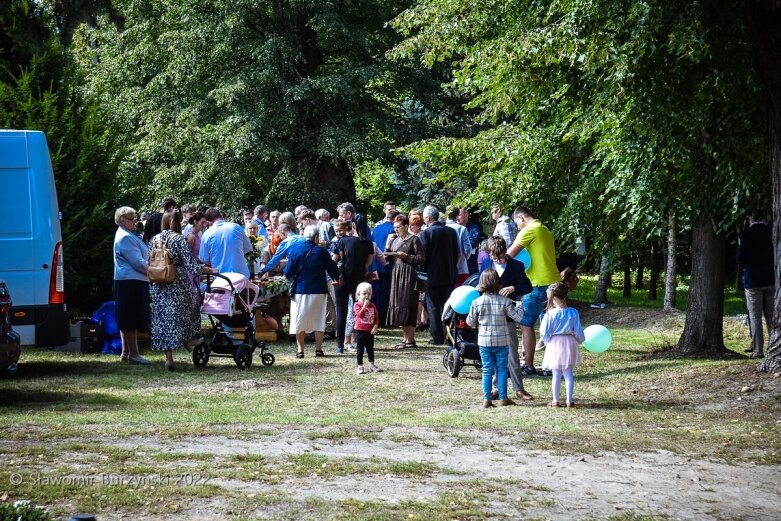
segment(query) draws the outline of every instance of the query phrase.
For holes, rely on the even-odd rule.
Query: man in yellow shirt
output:
[[[523,248],[527,249],[531,259],[531,266],[526,273],[532,284],[533,290],[522,298],[524,314],[520,322],[523,338],[524,361],[523,376],[531,376],[538,374],[534,366],[534,358],[536,341],[534,327],[537,320],[547,304],[547,290],[550,285],[560,280],[560,274],[557,268],[553,237],[549,229],[536,219],[530,209],[524,206],[520,206],[513,212],[513,219],[519,230],[514,242],[507,250],[508,257],[514,258]],[[539,373],[545,376],[550,376],[546,373]]]

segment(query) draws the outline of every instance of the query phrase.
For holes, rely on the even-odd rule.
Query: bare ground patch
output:
[[[204,519],[247,518],[314,519],[323,513],[317,505],[369,500],[397,506],[404,512],[404,505],[430,502],[449,494],[461,495],[464,501],[482,497],[482,516],[491,518],[588,519],[605,519],[624,513],[684,519],[725,519],[764,520],[781,518],[781,474],[777,466],[719,463],[688,458],[663,451],[640,453],[603,453],[595,455],[561,455],[551,451],[525,450],[522,438],[475,430],[455,432],[420,428],[387,428],[353,436],[324,428],[257,426],[256,435],[239,438],[216,436],[178,439],[147,437],[99,440],[103,445],[140,456],[163,453],[165,462],[158,465],[158,471],[164,474],[168,468],[181,472],[192,460],[202,461],[213,469],[209,484],[232,492],[225,497],[191,498],[156,505],[156,514],[101,513],[100,520],[141,519]],[[239,461],[260,461],[279,472],[282,479],[269,481],[268,475],[232,477],[218,471]],[[68,450],[60,454],[58,464],[83,473],[82,454]],[[422,474],[405,475],[390,463],[425,465]],[[315,458],[316,466],[294,467],[302,457]],[[366,466],[362,474],[344,470],[346,463]],[[407,517],[415,519],[416,509],[411,506]]]

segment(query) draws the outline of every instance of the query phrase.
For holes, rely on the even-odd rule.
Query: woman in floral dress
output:
[[[151,330],[151,346],[153,350],[165,352],[166,357],[165,368],[170,371],[174,371],[173,350],[183,347],[191,348],[204,340],[197,335],[200,329],[200,317],[197,290],[194,285],[192,277],[204,273],[215,273],[213,269],[207,267],[193,256],[189,248],[187,240],[181,235],[181,215],[177,212],[166,212],[161,221],[161,233],[153,237],[149,244],[150,250],[159,242],[166,244],[167,249],[173,253],[176,270],[176,278],[171,284],[152,283],[150,290],[152,303]]]

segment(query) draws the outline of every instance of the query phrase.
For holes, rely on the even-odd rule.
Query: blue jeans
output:
[[[524,313],[520,323],[523,326],[534,327],[537,320],[544,311],[547,304],[547,290],[550,285],[535,286],[531,292],[523,296],[522,303]]]
[[[497,374],[497,386],[499,395],[499,399],[507,399],[508,353],[509,351],[507,346],[479,346],[482,365],[482,384],[484,396],[484,400],[491,401],[492,379],[495,371]]]

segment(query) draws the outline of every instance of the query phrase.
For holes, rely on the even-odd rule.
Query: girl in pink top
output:
[[[376,306],[371,302],[372,294],[372,285],[366,282],[363,282],[357,285],[355,302],[353,309],[355,320],[354,330],[356,334],[357,351],[356,355],[357,359],[357,374],[363,374],[366,372],[363,366],[363,355],[365,349],[370,363],[369,368],[371,372],[380,372],[379,366],[375,365],[374,350],[374,338],[379,326],[379,315]]]

